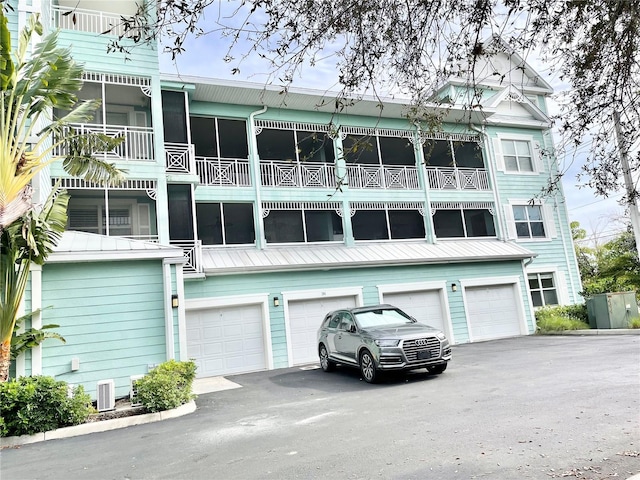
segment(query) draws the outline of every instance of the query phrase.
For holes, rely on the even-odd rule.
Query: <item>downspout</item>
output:
[[[493,192],[495,207],[495,211],[497,219],[497,224],[500,228],[500,239],[505,242],[507,238],[507,226],[506,226],[502,210],[502,206],[499,200],[497,182],[493,163],[492,159],[495,159],[495,155],[492,149],[491,143],[486,132],[484,124],[481,129],[470,123],[470,129],[479,133],[483,137],[488,160],[486,165],[488,169]]]
[[[256,232],[256,245],[260,250],[264,249],[266,243],[266,239],[264,235],[264,223],[262,215],[260,171],[260,162],[257,145],[254,120],[255,116],[260,115],[266,112],[268,108],[266,105],[259,110],[250,113],[249,117],[250,139],[249,143],[250,147],[250,163],[252,168],[256,205],[255,211],[257,214],[254,222],[257,227]]]

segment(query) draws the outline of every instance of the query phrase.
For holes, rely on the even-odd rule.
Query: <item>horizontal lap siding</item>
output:
[[[125,396],[129,390],[129,375],[146,374],[148,365],[160,363],[166,359],[163,274],[161,261],[64,264],[46,265],[43,269],[43,324],[53,323],[61,326],[55,330],[66,339],[66,345],[52,339],[44,342],[43,355],[43,373],[74,384],[83,384],[86,390],[95,398],[96,381],[113,378],[116,382],[116,397]],[[80,360],[80,370],[71,372],[71,360],[74,356]]]
[[[186,282],[185,286],[187,299],[266,293],[282,298],[282,291],[316,290],[355,287],[362,287],[364,304],[375,304],[379,302],[378,285],[441,281],[446,281],[453,331],[456,343],[465,343],[469,341],[465,312],[461,288],[456,292],[451,291],[450,286],[452,282],[459,283],[461,279],[515,276],[521,278],[521,294],[525,300],[525,315],[530,316],[520,261],[458,264],[350,269],[336,269],[329,271],[289,272],[208,277],[203,281]],[[274,307],[272,301],[269,306],[274,364],[275,368],[287,366],[287,349],[283,306]],[[533,331],[529,320],[529,332]]]

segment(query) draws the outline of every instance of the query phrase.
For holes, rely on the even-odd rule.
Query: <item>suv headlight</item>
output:
[[[400,341],[401,340],[397,339],[377,339],[374,341],[377,346],[382,347],[394,347],[399,345]]]

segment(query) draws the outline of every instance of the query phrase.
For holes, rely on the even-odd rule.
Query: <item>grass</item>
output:
[[[634,317],[636,318],[632,318],[629,322],[629,328],[634,329],[640,329],[640,317]]]
[[[557,315],[550,315],[538,320],[537,323],[538,332],[543,333],[553,331],[577,330],[590,329],[590,325],[578,319]]]

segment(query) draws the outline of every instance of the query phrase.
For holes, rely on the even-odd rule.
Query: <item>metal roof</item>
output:
[[[409,265],[520,260],[537,256],[537,254],[513,242],[505,242],[493,239],[479,240],[441,240],[437,245],[424,242],[397,242],[359,243],[354,246],[331,244],[314,244],[279,246],[270,246],[262,250],[252,247],[212,247],[203,249],[202,262],[204,273],[217,275],[228,274],[266,272],[289,270],[328,270],[326,269]]]
[[[48,259],[48,263],[74,262],[89,261],[101,261],[174,258],[178,259],[183,257],[182,249],[176,247],[160,245],[156,243],[111,236],[101,235],[75,231],[65,231],[61,240]]]

